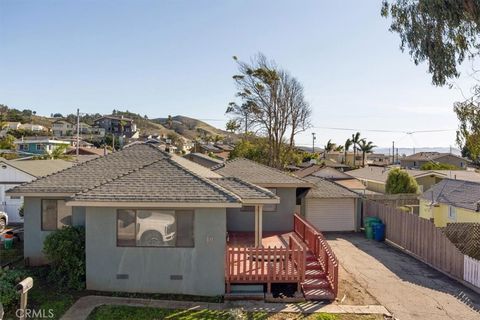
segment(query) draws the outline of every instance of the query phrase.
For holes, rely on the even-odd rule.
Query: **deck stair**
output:
[[[310,300],[316,301],[323,300],[332,300],[336,297],[333,292],[330,288],[330,284],[324,271],[320,263],[311,251],[307,251],[306,259],[305,276],[305,280],[301,284],[305,299]]]

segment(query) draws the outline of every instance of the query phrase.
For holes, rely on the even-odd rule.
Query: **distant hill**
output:
[[[235,138],[235,135],[229,132],[214,127],[202,121],[184,116],[179,115],[171,117],[171,121],[169,121],[169,118],[160,118],[152,119],[153,122],[174,131],[178,134],[183,136],[189,139],[193,139],[199,136],[205,135],[212,136],[221,136]]]

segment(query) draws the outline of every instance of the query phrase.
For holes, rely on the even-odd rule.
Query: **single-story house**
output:
[[[445,227],[447,223],[465,222],[480,223],[480,183],[465,181],[448,179],[444,179],[422,194],[420,198],[420,217],[432,220],[437,227]]]
[[[293,213],[300,212],[296,205],[300,205],[300,200],[299,196],[305,191],[312,186],[312,184],[295,176],[274,168],[243,158],[237,158],[212,167],[213,171],[225,177],[235,177],[267,189],[278,196],[280,200],[280,204],[276,205],[274,204],[263,207],[263,211],[264,231],[287,231],[293,229]],[[227,210],[227,217],[228,229],[234,231],[245,231],[252,230],[255,223],[254,207],[231,208]]]
[[[24,257],[31,266],[47,262],[42,251],[44,238],[53,231],[67,225],[86,226],[86,289],[108,291],[145,292],[161,292],[202,295],[216,295],[225,293],[225,258],[227,227],[227,209],[237,209],[240,215],[242,206],[255,207],[256,217],[262,216],[262,206],[277,206],[280,198],[268,190],[236,178],[206,178],[183,166],[172,157],[153,146],[145,144],[136,144],[122,150],[72,167],[11,189],[8,196],[24,196]],[[256,239],[261,238],[261,227],[256,226],[250,230],[255,232]]]
[[[455,166],[455,167],[465,169],[471,161],[467,159],[457,155],[451,153],[429,152],[419,152],[400,159],[400,164],[402,168],[413,169],[417,169],[421,168],[424,164],[429,163],[434,163],[447,164]]]
[[[24,183],[32,181],[36,179],[73,166],[72,162],[61,160],[10,160],[0,159],[0,192],[1,210],[7,213],[10,222],[22,222],[23,218],[20,216],[19,212],[23,204],[23,197],[19,196],[12,196],[6,195],[6,191]]]
[[[310,188],[302,199],[302,210],[306,219],[320,231],[354,231],[358,229],[360,210],[359,195],[343,186],[323,178],[311,175],[305,178],[315,186]]]
[[[356,193],[365,194],[370,192],[366,190],[366,186],[359,180],[349,175],[342,171],[340,171],[331,167],[324,167],[317,165],[312,166],[295,172],[295,176],[296,175],[302,178],[310,176],[317,177],[333,181],[338,184]]]
[[[23,153],[36,155],[40,155],[49,154],[58,146],[65,145],[69,146],[71,142],[66,141],[51,139],[47,137],[43,137],[38,139],[22,139],[15,141],[16,150]]]
[[[474,171],[466,170],[415,170],[405,169],[405,171],[417,181],[421,192],[426,191],[434,185],[446,178],[467,181],[480,182],[480,174]],[[389,167],[367,167],[349,171],[345,173],[361,181],[367,188],[367,190],[379,193],[385,193],[385,187],[389,171],[393,168]]]

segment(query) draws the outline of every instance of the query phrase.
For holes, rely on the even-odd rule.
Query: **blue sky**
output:
[[[192,1],[42,1],[0,0],[0,103],[19,108],[30,108],[45,116],[53,112],[73,113],[78,106],[82,112],[110,113],[114,109],[126,109],[153,117],[179,114],[204,119],[218,127],[224,127],[226,105],[234,98],[235,88],[231,77],[236,70],[232,55],[244,60],[261,51],[296,76],[304,85],[307,99],[312,107],[314,128],[298,137],[297,143],[310,145],[312,130],[317,133],[317,144],[324,145],[329,138],[342,143],[352,132],[321,128],[332,127],[402,131],[447,129],[454,130],[458,124],[452,108],[454,102],[463,99],[459,90],[433,87],[425,65],[415,66],[407,53],[400,53],[398,36],[388,31],[388,22],[379,15],[381,1]],[[394,139],[400,147],[441,146],[454,145],[455,132],[406,134],[362,131],[363,135],[380,146],[389,146]],[[467,93],[473,79],[465,76],[455,83]]]

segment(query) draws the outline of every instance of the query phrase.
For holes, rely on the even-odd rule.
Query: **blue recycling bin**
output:
[[[384,241],[385,239],[385,224],[381,223],[377,223],[373,225],[373,229],[374,239],[377,241]]]

